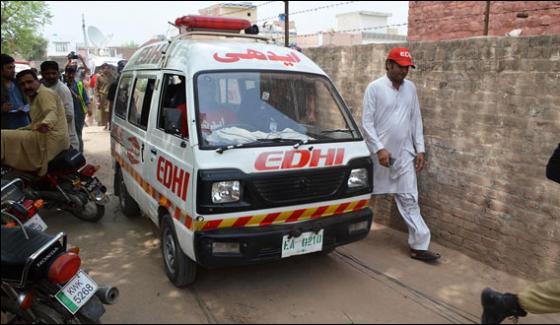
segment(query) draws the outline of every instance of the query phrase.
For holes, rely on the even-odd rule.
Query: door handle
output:
[[[157,155],[157,150],[153,148],[150,149],[152,150],[150,150],[152,154]]]

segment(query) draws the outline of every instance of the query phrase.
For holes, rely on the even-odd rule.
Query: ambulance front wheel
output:
[[[174,227],[173,221],[169,215],[165,215],[162,220],[161,233],[161,244],[162,252],[166,274],[173,284],[178,287],[184,287],[194,282],[196,277],[197,264],[184,254],[179,244]]]
[[[121,210],[125,216],[130,218],[139,216],[141,212],[139,207],[137,203],[127,190],[122,173],[122,170],[119,168],[115,176],[115,184],[118,188],[119,202]]]

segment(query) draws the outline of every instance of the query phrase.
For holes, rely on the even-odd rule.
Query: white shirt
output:
[[[374,166],[374,194],[397,193],[417,193],[417,183],[414,162],[416,154],[425,152],[422,121],[416,88],[412,82],[405,79],[398,91],[386,75],[369,84],[366,90],[363,102],[362,125],[368,147],[372,155]],[[396,160],[391,169],[380,165],[376,153],[382,149],[387,149]]]
[[[67,121],[69,137],[70,143],[74,149],[79,150],[79,139],[75,128],[74,113],[74,104],[71,92],[69,88],[63,83],[57,80],[57,83],[49,88],[53,90],[58,94],[62,101],[64,106]]]

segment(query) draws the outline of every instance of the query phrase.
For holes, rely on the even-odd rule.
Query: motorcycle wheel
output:
[[[93,324],[101,324],[100,320],[93,321],[82,317],[80,315],[76,315],[70,318],[65,320],[63,315],[54,309],[45,305],[37,305],[32,308],[34,313],[36,317],[34,324]]]
[[[82,220],[89,222],[98,222],[104,216],[105,212],[105,206],[97,204],[89,200],[84,207],[78,208],[69,208],[69,210],[73,215]]]

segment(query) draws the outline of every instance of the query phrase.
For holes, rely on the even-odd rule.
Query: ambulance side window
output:
[[[130,88],[132,83],[132,76],[123,76],[118,86],[116,98],[115,111],[115,115],[123,119],[126,119],[127,106],[130,92]]]
[[[158,123],[158,128],[165,132],[185,139],[189,138],[188,122],[186,100],[186,82],[184,76],[165,74],[163,80],[163,89],[161,105],[159,110]]]
[[[135,84],[134,89],[131,100],[129,114],[128,118],[129,122],[145,130],[147,129],[148,120],[151,102],[155,84],[156,79],[151,79],[144,77],[138,77]]]

